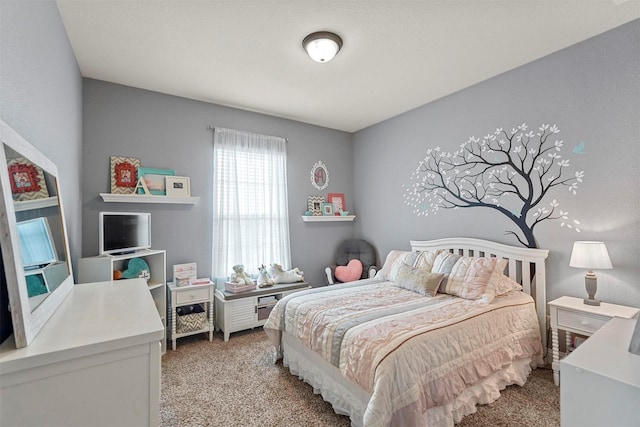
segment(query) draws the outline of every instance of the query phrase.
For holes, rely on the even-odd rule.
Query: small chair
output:
[[[341,283],[341,281],[335,277],[336,268],[340,266],[347,266],[351,260],[355,259],[360,261],[362,265],[362,272],[360,277],[354,280],[369,278],[374,277],[379,268],[376,265],[376,251],[373,245],[365,240],[361,239],[349,239],[342,242],[337,248],[335,258],[335,264],[325,268],[328,285],[332,285],[336,283]]]

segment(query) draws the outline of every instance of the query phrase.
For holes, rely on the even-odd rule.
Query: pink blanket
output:
[[[420,424],[417,418],[429,408],[448,404],[465,389],[519,359],[530,358],[537,362],[541,361],[542,350],[534,302],[529,295],[515,291],[499,297],[491,304],[444,295],[431,298],[397,287],[393,283],[370,280],[357,285],[348,284],[311,290],[290,295],[277,303],[264,329],[278,347],[280,331],[286,331],[339,369],[344,377],[357,384],[372,395],[364,419],[364,426]]]

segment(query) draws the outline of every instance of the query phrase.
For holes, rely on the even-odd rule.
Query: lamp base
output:
[[[585,281],[586,289],[588,294],[588,298],[583,300],[585,305],[595,306],[599,306],[601,302],[594,298],[597,290],[597,280],[595,276],[590,270],[585,277]]]

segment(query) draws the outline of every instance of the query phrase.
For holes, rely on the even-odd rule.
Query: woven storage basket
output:
[[[207,314],[204,312],[198,312],[200,313],[195,313],[179,315],[177,317],[176,333],[183,333],[195,331],[203,328],[207,320]]]

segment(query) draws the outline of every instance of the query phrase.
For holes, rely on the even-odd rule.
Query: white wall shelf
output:
[[[16,212],[32,210],[37,209],[54,206],[58,206],[58,198],[56,195],[51,197],[43,198],[25,201],[15,201],[14,206]]]
[[[131,203],[150,203],[173,204],[195,204],[199,201],[200,197],[171,197],[159,195],[148,195],[126,194],[99,193],[104,202]]]
[[[338,222],[340,221],[345,222],[349,222],[354,221],[356,215],[333,216],[325,215],[327,216],[309,216],[303,215],[302,218],[304,222]]]

